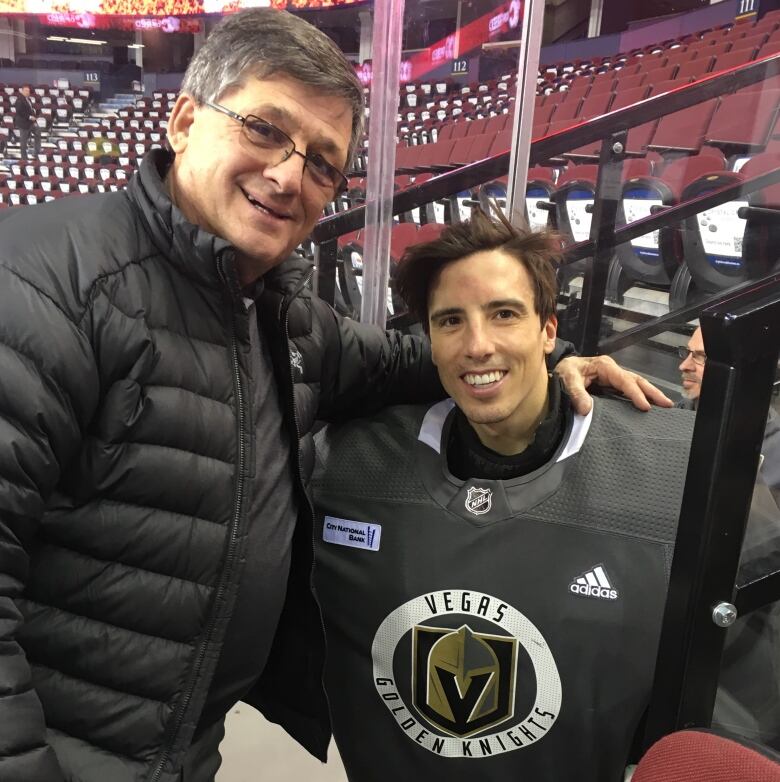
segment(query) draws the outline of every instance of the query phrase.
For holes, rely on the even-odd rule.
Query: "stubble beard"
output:
[[[682,387],[682,395],[689,400],[697,400],[700,392],[700,383],[693,377],[683,375],[683,379],[695,383],[689,388]]]

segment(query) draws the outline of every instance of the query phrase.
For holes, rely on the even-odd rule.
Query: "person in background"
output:
[[[14,126],[19,136],[21,159],[28,160],[28,149],[30,136],[33,136],[34,152],[36,158],[40,151],[40,132],[36,123],[36,111],[31,99],[31,91],[29,85],[25,85],[20,88],[20,93],[15,104]]]
[[[677,404],[679,408],[696,410],[707,358],[701,327],[697,327],[687,344],[678,348],[678,355],[682,360],[679,366],[683,397]],[[780,418],[774,408],[770,406],[762,445],[759,477],[772,493],[776,501],[780,503]]]

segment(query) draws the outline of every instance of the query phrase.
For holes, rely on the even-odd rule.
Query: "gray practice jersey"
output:
[[[458,480],[448,472],[445,455],[453,403],[447,400],[430,408],[399,407],[327,432],[320,444],[325,463],[316,480],[317,505],[315,586],[323,610],[328,646],[326,679],[336,739],[351,781],[360,782],[412,780],[567,782],[617,782],[622,776],[631,743],[649,696],[694,417],[687,411],[662,409],[640,414],[622,401],[597,399],[589,417],[571,416],[557,454],[542,468],[512,481]]]

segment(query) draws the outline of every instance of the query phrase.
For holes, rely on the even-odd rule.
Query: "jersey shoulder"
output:
[[[428,495],[418,473],[415,456],[416,442],[421,423],[431,405],[401,405],[387,408],[371,416],[354,419],[339,425],[329,425],[316,436],[317,463],[313,481],[315,496],[331,495],[356,496],[392,502],[426,501]]]
[[[606,397],[595,399],[593,422],[589,434],[589,439],[613,439],[622,437],[638,440],[670,441],[690,446],[696,414],[691,409],[653,407],[647,412],[638,411],[628,400],[621,398]]]
[[[686,474],[695,414],[690,411],[658,408],[643,414],[622,400],[596,399],[591,425],[581,451],[572,459],[559,491],[535,513],[552,522],[585,525],[606,532],[670,544],[674,541]]]

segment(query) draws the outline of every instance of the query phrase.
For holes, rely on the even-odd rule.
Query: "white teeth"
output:
[[[465,374],[464,379],[469,385],[476,386],[497,382],[506,374],[502,371],[493,371],[493,372],[481,374]]]

